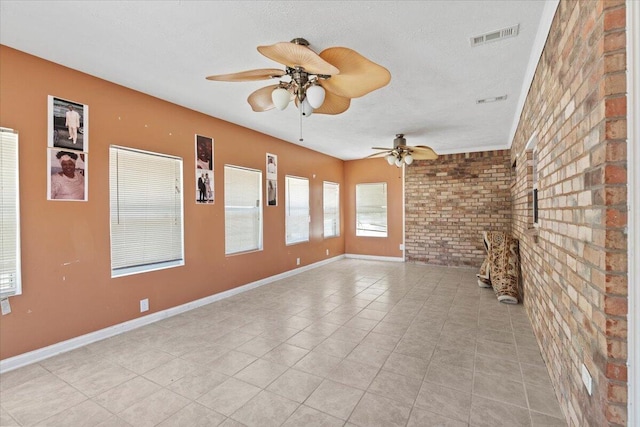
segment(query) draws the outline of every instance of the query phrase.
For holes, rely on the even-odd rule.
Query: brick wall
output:
[[[510,232],[511,219],[511,171],[509,150],[446,155],[441,156],[435,161],[416,161],[405,171],[405,245],[407,261],[453,266],[473,266],[479,268],[486,254],[483,247],[481,233],[486,230]]]
[[[512,148],[512,159],[515,163],[513,193],[513,233],[519,238],[526,307],[562,408],[570,426],[609,426],[626,425],[627,384],[626,380],[627,334],[626,181],[626,151],[625,6],[623,0],[606,1],[561,1],[522,113]],[[538,155],[539,227],[532,230],[531,201],[532,155],[524,148],[533,136]],[[589,396],[581,380],[582,363],[587,367],[593,378],[593,394]]]

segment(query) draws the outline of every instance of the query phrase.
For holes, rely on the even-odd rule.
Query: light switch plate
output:
[[[11,309],[9,301],[9,299],[7,298],[5,299],[0,300],[0,304],[1,314],[4,315],[11,313]]]
[[[586,388],[589,395],[592,395],[592,378],[587,368],[583,363],[582,365],[582,380]]]

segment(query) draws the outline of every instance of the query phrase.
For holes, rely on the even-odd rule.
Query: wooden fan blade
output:
[[[257,112],[261,112],[270,110],[275,108],[272,99],[271,94],[278,85],[270,85],[257,90],[250,94],[247,100],[251,107],[253,111]]]
[[[394,149],[390,148],[374,147],[372,147],[372,149],[381,150],[385,150],[389,152],[390,152]]]
[[[325,94],[325,98],[323,104],[319,108],[314,110],[313,112],[319,114],[323,114],[334,115],[342,113],[347,110],[350,106],[351,99],[339,96],[327,91]]]
[[[307,73],[314,74],[334,75],[339,74],[340,70],[330,63],[321,58],[317,53],[305,46],[289,42],[282,42],[267,46],[258,46],[258,51],[265,56],[288,67],[293,68],[297,66],[302,67]]]
[[[375,153],[364,158],[371,158],[387,156],[390,152],[389,150],[386,151],[378,153]]]
[[[378,89],[388,84],[391,77],[390,72],[385,68],[373,62],[351,49],[342,47],[333,47],[325,50],[320,53],[320,57],[340,70],[340,74],[323,81],[323,86],[326,90],[343,97],[354,98],[360,97],[370,92]]]
[[[427,146],[417,146],[413,147],[408,147],[411,153],[412,157],[416,160],[433,160],[438,158],[438,154],[434,150]]]
[[[285,70],[277,69],[257,69],[234,73],[218,75],[214,75],[206,77],[207,80],[218,81],[239,82],[250,81],[265,80],[271,78],[280,77],[286,74]]]

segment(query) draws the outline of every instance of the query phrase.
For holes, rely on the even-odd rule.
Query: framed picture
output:
[[[213,153],[213,140],[212,138],[199,135],[195,135],[195,162],[196,174],[195,178],[196,188],[196,203],[201,204],[214,204],[214,194],[213,190],[214,186]]]
[[[52,200],[75,201],[88,201],[88,196],[87,170],[88,158],[88,153],[69,150],[63,150],[55,148],[48,148],[48,172],[47,199]]]
[[[89,117],[88,106],[77,102],[67,100],[49,95],[48,98],[48,146],[64,149],[68,149],[81,152],[88,152],[89,134]]]
[[[267,153],[266,156],[266,182],[267,206],[277,206],[277,156],[273,154]]]

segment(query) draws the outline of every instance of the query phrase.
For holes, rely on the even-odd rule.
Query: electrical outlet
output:
[[[326,254],[328,257],[329,253],[329,249],[326,249]]]
[[[399,250],[404,250],[405,248],[404,244],[400,244],[399,246]]]
[[[6,315],[11,313],[11,309],[8,297],[4,299],[0,300],[0,304],[1,312],[2,315]]]
[[[297,258],[296,261],[296,265],[300,265],[300,258]]]
[[[582,365],[582,380],[586,388],[589,395],[592,395],[592,378],[587,368],[583,363]]]
[[[148,298],[146,299],[144,299],[140,300],[140,312],[145,312],[149,310],[149,302]]]

